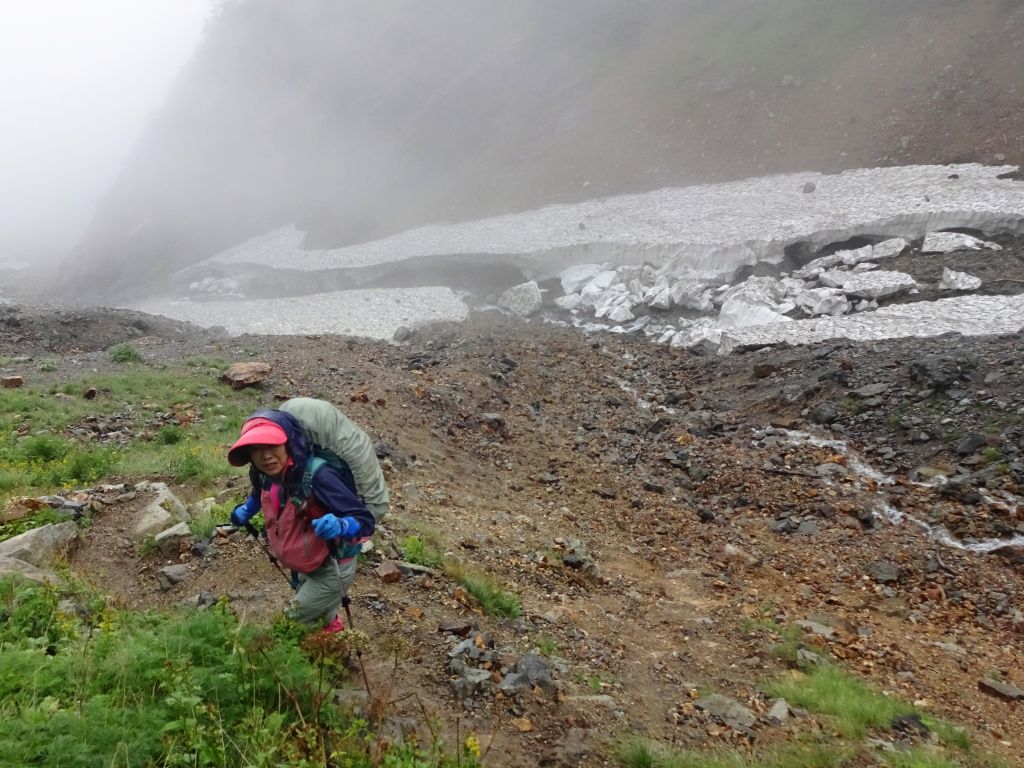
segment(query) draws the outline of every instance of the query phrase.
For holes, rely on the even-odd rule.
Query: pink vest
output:
[[[284,487],[274,482],[261,496],[262,509],[270,546],[274,554],[285,567],[300,573],[310,573],[322,565],[329,555],[328,545],[314,533],[311,522],[327,512],[312,495],[298,510],[292,500],[288,499],[282,508],[280,499]]]

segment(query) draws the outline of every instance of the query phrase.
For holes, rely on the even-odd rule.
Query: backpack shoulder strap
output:
[[[301,499],[304,503],[312,494],[312,486],[315,476],[320,469],[327,464],[326,460],[318,456],[311,454],[307,460],[300,483],[300,489]]]

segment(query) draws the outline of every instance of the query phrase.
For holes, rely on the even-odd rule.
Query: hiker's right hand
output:
[[[244,527],[247,522],[260,510],[261,504],[255,497],[249,496],[244,503],[237,505],[231,514],[230,519],[231,524],[237,528]]]
[[[329,541],[339,538],[347,539],[356,537],[360,530],[360,525],[355,518],[348,516],[340,518],[330,512],[312,521],[315,534],[320,538]]]

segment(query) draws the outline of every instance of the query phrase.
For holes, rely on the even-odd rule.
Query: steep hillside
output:
[[[1023,614],[1024,455],[1023,336],[826,343],[708,359],[617,335],[587,337],[568,329],[509,321],[493,313],[475,316],[470,324],[427,329],[402,346],[334,336],[210,338],[152,325],[153,336],[132,339],[139,363],[117,363],[104,351],[119,315],[74,338],[75,356],[52,357],[48,339],[62,336],[63,316],[33,315],[32,332],[16,342],[0,335],[0,353],[20,352],[1,372],[25,378],[21,413],[7,416],[28,441],[39,440],[44,414],[66,407],[78,415],[50,437],[80,440],[81,452],[116,449],[126,456],[151,455],[161,429],[181,434],[181,455],[201,453],[204,435],[255,407],[295,395],[320,395],[336,403],[376,436],[392,494],[392,510],[353,587],[353,625],[374,637],[365,679],[353,674],[337,697],[371,720],[374,739],[479,736],[489,766],[730,765],[1020,767]],[[148,498],[118,484],[66,496],[89,514],[69,567],[132,610],[219,602],[244,621],[263,623],[286,603],[289,588],[253,540],[226,531],[161,554],[138,543],[132,528]],[[147,475],[196,498],[216,495],[222,514],[244,493],[244,478],[222,460],[237,427],[233,421],[220,434],[213,480],[177,479],[174,461]],[[615,745],[634,736],[697,752],[687,763],[616,761]],[[459,585],[463,572],[488,574],[521,604],[521,616],[494,613]],[[273,372],[259,387],[234,391],[217,380],[217,360],[266,360]],[[116,381],[144,375],[150,382],[187,381],[185,391],[148,387],[142,403],[122,402]],[[863,699],[852,680],[879,690],[859,714],[870,725],[852,728],[849,712]],[[515,689],[503,681],[529,659],[538,684]],[[401,577],[382,560],[436,556],[429,572],[403,564]],[[928,526],[975,545],[994,536],[1001,552],[969,551]],[[363,685],[384,698],[383,716],[366,715]],[[56,711],[77,708],[73,699],[42,702]],[[134,483],[141,477],[127,472],[97,482]],[[212,700],[213,683],[196,689],[203,702]],[[798,760],[801,749],[813,749],[817,759]],[[834,686],[816,699],[819,682]]]
[[[166,107],[153,121],[63,274],[65,292],[82,298],[144,287],[158,276],[274,227],[295,223],[307,230],[311,247],[361,242],[428,221],[461,219],[616,193],[785,171],[953,161],[1020,162],[1024,159],[1021,75],[1024,70],[1024,6],[1011,0],[733,0],[723,3],[665,0],[492,3],[335,3],[324,0],[225,2]]]

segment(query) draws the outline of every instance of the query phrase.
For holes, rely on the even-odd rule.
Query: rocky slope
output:
[[[1024,8],[1006,0],[904,0],[781,0],[598,2],[434,3],[428,8],[409,0],[351,7],[318,0],[281,4],[253,0],[223,5],[198,54],[98,212],[94,225],[60,275],[66,294],[102,295],[139,285],[257,235],[291,223],[308,232],[308,247],[362,243],[421,223],[472,218],[613,194],[797,170],[826,170],[908,163],[1022,162],[1021,84]]]
[[[461,326],[428,328],[400,346],[340,337],[141,338],[134,341],[147,363],[173,367],[195,354],[268,361],[274,372],[263,385],[266,401],[313,394],[333,400],[379,439],[395,509],[354,588],[354,621],[387,648],[400,641],[405,649],[397,672],[384,652],[371,654],[368,674],[375,687],[393,686],[391,716],[425,729],[428,710],[492,743],[489,765],[605,765],[612,739],[636,731],[683,746],[786,742],[821,729],[806,712],[780,724],[769,717],[764,685],[787,666],[772,650],[785,626],[798,626],[803,660],[829,656],[874,685],[970,728],[979,747],[1019,766],[1023,711],[985,687],[995,679],[1022,686],[1024,486],[1024,336],[919,339],[774,348],[710,359],[621,336],[593,336],[486,313]],[[126,529],[128,515],[145,499],[106,496],[71,565],[133,606],[168,605],[226,593],[240,615],[267,616],[284,602],[288,589],[251,540],[223,536],[178,558],[140,557]],[[452,579],[440,572],[383,580],[376,567],[411,533],[433,541],[450,557],[493,574],[523,600],[523,617],[514,621],[480,614]],[[109,364],[80,337],[76,356],[45,372],[28,359],[8,362],[3,373],[60,381]],[[500,676],[522,663],[533,670],[534,690],[501,691],[479,664]],[[0,353],[30,356],[49,346],[46,332],[0,343]],[[715,714],[692,704],[711,689],[744,708]],[[171,563],[184,565],[181,584],[160,584],[158,571]],[[903,743],[906,732],[876,733],[883,743]],[[962,548],[985,540],[988,554]],[[238,485],[224,489],[222,499],[240,495]]]

